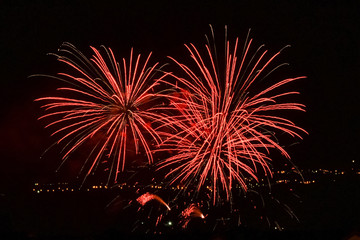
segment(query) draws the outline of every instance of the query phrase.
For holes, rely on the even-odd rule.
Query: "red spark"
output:
[[[152,194],[148,192],[144,194],[137,198],[137,201],[143,206],[147,203],[152,200],[155,200],[162,204],[169,210],[171,210],[169,206],[163,201],[163,199],[158,196],[154,194]]]
[[[254,88],[254,84],[264,79],[268,79],[268,75],[278,68],[269,69],[272,62],[280,54],[281,50],[272,56],[267,57],[268,51],[260,48],[251,56],[250,49],[253,40],[247,38],[240,56],[238,52],[239,42],[237,38],[234,46],[230,46],[230,42],[225,39],[225,59],[223,68],[217,61],[218,52],[207,43],[205,57],[193,44],[185,45],[196,67],[181,63],[170,57],[182,71],[169,74],[173,79],[166,81],[179,92],[168,97],[172,100],[170,108],[176,110],[179,114],[169,117],[169,124],[178,130],[174,133],[164,133],[166,139],[161,146],[161,150],[174,152],[175,154],[160,163],[160,168],[171,168],[166,177],[172,176],[171,184],[178,181],[185,184],[185,188],[195,184],[198,191],[209,182],[211,184],[213,204],[215,204],[220,192],[225,192],[228,202],[231,198],[231,192],[234,182],[239,183],[246,192],[247,186],[245,176],[249,176],[258,181],[258,174],[259,170],[269,176],[273,176],[270,167],[269,149],[278,149],[286,158],[290,159],[288,153],[278,143],[273,132],[282,132],[294,137],[302,138],[299,133],[306,132],[285,117],[277,115],[284,110],[295,110],[304,111],[304,105],[294,102],[287,102],[285,96],[298,94],[298,92],[289,92],[283,89],[287,84],[306,77],[289,78],[278,81],[272,85],[262,89]],[[175,78],[176,84],[171,83]]]
[[[191,219],[191,218],[195,218],[199,217],[203,219],[205,218],[205,217],[196,204],[192,203],[190,206],[181,212],[182,219],[181,222],[183,222],[182,225],[183,228],[186,228]]]
[[[162,117],[157,113],[155,106],[148,103],[157,98],[157,93],[154,93],[154,87],[157,86],[162,77],[155,79],[154,76],[158,63],[149,66],[151,53],[147,56],[145,61],[141,61],[141,55],[134,56],[132,48],[129,61],[122,58],[122,62],[118,63],[111,49],[104,48],[106,55],[102,56],[97,49],[91,47],[94,53],[90,60],[72,45],[68,43],[64,43],[59,51],[61,55],[56,55],[59,61],[68,65],[73,70],[74,74],[59,73],[57,77],[51,77],[70,83],[71,87],[59,88],[63,95],[59,97],[44,97],[35,100],[46,102],[42,107],[50,112],[39,118],[57,118],[45,127],[56,127],[52,135],[62,134],[57,143],[68,141],[64,149],[63,163],[71,153],[90,140],[96,138],[95,148],[91,149],[89,158],[92,162],[88,164],[88,168],[84,180],[94,169],[103,156],[112,157],[109,178],[117,181],[119,172],[124,170],[127,149],[130,144],[135,147],[136,154],[140,153],[139,148],[143,148],[149,163],[153,163],[153,158],[147,138],[149,135],[158,145],[161,140],[159,134],[151,127],[151,123],[160,122]]]
[[[182,211],[181,215],[185,218],[196,217],[205,218],[205,217],[198,207],[197,206],[196,204],[192,203],[189,207]]]

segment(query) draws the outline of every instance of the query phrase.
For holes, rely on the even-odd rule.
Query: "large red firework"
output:
[[[171,80],[166,81],[179,91],[171,97],[171,106],[180,113],[171,117],[171,124],[176,127],[179,131],[165,134],[167,139],[162,143],[162,149],[176,153],[162,162],[160,168],[171,168],[166,177],[172,177],[171,183],[180,182],[186,186],[195,185],[198,192],[203,187],[207,187],[212,192],[214,205],[220,193],[224,191],[229,201],[234,183],[239,184],[246,191],[248,177],[258,180],[259,169],[267,176],[271,176],[269,149],[278,149],[285,157],[290,158],[287,152],[277,142],[274,132],[282,132],[301,139],[299,133],[306,132],[284,116],[278,115],[284,110],[297,110],[304,111],[304,105],[294,102],[288,102],[289,96],[299,92],[287,91],[284,87],[290,83],[306,77],[286,78],[261,89],[258,84],[255,89],[254,84],[264,79],[270,79],[269,75],[280,66],[271,67],[273,61],[282,51],[268,57],[268,50],[263,50],[263,46],[259,47],[255,53],[251,54],[252,39],[247,38],[240,56],[238,52],[239,42],[237,38],[233,47],[225,38],[225,59],[219,61],[215,45],[205,44],[206,54],[201,53],[193,44],[185,45],[194,63],[190,68],[189,61],[185,64],[171,58],[182,71],[170,74],[176,83]]]
[[[83,164],[86,170],[85,179],[96,167],[103,157],[111,160],[109,179],[118,180],[118,173],[124,169],[126,152],[134,146],[136,154],[142,150],[146,153],[147,159],[151,163],[153,159],[149,144],[149,137],[159,144],[160,137],[151,124],[162,119],[157,112],[153,101],[158,98],[154,89],[161,79],[153,77],[157,70],[158,63],[148,66],[151,53],[146,57],[145,61],[141,61],[141,55],[135,56],[131,50],[129,62],[123,58],[120,64],[116,61],[112,49],[103,47],[106,54],[102,54],[96,49],[91,47],[94,53],[90,60],[72,45],[65,42],[59,50],[58,60],[70,66],[74,75],[60,72],[56,78],[69,83],[70,87],[58,88],[62,96],[40,98],[36,101],[46,102],[43,106],[48,113],[39,118],[50,118],[52,122],[45,127],[51,127],[55,129],[52,135],[61,135],[56,143],[67,142],[63,158],[64,162],[72,152],[88,141],[92,141],[93,145],[89,155],[88,163]]]

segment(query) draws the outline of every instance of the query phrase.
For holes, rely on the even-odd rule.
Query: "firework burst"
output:
[[[248,177],[257,180],[260,171],[267,176],[271,176],[269,149],[276,149],[289,160],[289,154],[279,145],[274,133],[279,132],[286,133],[293,137],[301,138],[300,133],[306,132],[284,116],[279,116],[279,112],[286,110],[292,110],[304,111],[304,105],[294,102],[287,102],[288,97],[299,93],[284,90],[287,84],[306,77],[287,78],[259,90],[258,85],[254,88],[254,84],[264,79],[269,79],[269,74],[281,66],[271,67],[273,61],[282,51],[268,57],[268,51],[261,46],[252,55],[250,48],[253,40],[247,37],[241,54],[239,54],[239,42],[237,38],[233,47],[225,38],[225,58],[221,60],[223,67],[217,57],[217,51],[215,45],[211,46],[209,42],[205,46],[206,51],[205,55],[192,44],[185,45],[193,61],[193,65],[184,64],[170,57],[173,61],[182,71],[169,74],[176,82],[167,79],[167,83],[178,90],[171,98],[171,108],[175,109],[180,114],[170,117],[169,124],[177,128],[177,132],[165,133],[166,140],[162,143],[162,150],[170,151],[175,153],[160,164],[159,168],[171,168],[167,176],[172,178],[171,183],[180,182],[187,187],[195,185],[198,193],[202,187],[210,188],[214,205],[221,192],[225,192],[228,202],[231,198],[231,190],[236,182],[246,191]]]
[[[192,203],[191,205],[181,212],[181,216],[182,218],[180,222],[180,223],[182,226],[182,228],[186,228],[187,227],[189,223],[192,218],[200,218],[204,219],[205,217],[201,211],[196,204]]]
[[[169,206],[165,203],[163,199],[158,196],[154,194],[152,194],[148,192],[144,194],[137,198],[137,202],[138,202],[143,206],[147,203],[152,200],[156,200],[157,201],[163,205],[169,210],[171,210]]]
[[[141,59],[141,55],[134,56],[132,48],[129,61],[122,59],[121,63],[117,62],[111,49],[102,47],[106,54],[102,54],[96,49],[92,47],[94,55],[89,59],[72,45],[65,42],[59,50],[58,61],[62,62],[69,66],[73,74],[61,73],[51,77],[67,82],[71,86],[56,89],[61,92],[62,96],[40,98],[35,101],[45,102],[42,107],[48,112],[39,119],[50,118],[52,122],[46,126],[54,128],[53,135],[60,135],[58,143],[67,142],[64,148],[63,163],[71,153],[87,142],[92,141],[93,145],[88,158],[81,171],[86,171],[84,179],[95,170],[100,161],[106,158],[110,163],[108,169],[110,173],[108,178],[117,181],[119,172],[123,171],[125,164],[126,154],[130,147],[134,146],[137,155],[141,151],[145,152],[148,162],[153,163],[153,157],[150,149],[149,138],[159,145],[161,138],[151,125],[163,118],[157,112],[153,100],[159,98],[154,90],[162,77],[156,79],[154,75],[157,71],[158,63],[149,66],[150,54],[146,57],[145,61]]]

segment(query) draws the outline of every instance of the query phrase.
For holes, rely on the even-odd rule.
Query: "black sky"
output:
[[[252,29],[251,35],[255,40],[256,46],[265,43],[267,48],[274,52],[289,43],[292,47],[284,52],[280,61],[291,63],[288,71],[293,76],[307,75],[307,79],[300,82],[297,86],[302,93],[300,101],[307,105],[307,113],[300,115],[296,122],[310,133],[301,143],[289,149],[296,164],[304,168],[324,167],[323,168],[347,167],[352,159],[359,161],[359,90],[358,86],[360,62],[359,48],[360,40],[359,3],[340,1],[306,1],[302,0],[284,1],[154,1],[2,1],[0,8],[0,63],[2,113],[0,128],[1,136],[1,153],[0,172],[1,186],[7,188],[9,182],[21,182],[35,179],[39,176],[53,173],[58,162],[39,158],[41,154],[52,141],[40,122],[35,119],[40,116],[39,106],[33,103],[34,99],[48,94],[54,87],[52,80],[28,78],[30,74],[45,73],[55,73],[61,70],[61,64],[46,53],[55,52],[63,41],[71,42],[84,52],[90,54],[89,45],[97,47],[103,44],[112,48],[120,58],[128,56],[131,47],[144,54],[153,51],[155,60],[164,61],[168,55],[177,57],[187,53],[182,44],[192,42],[201,46],[205,41],[204,34],[209,33],[209,24],[213,25],[217,34],[222,36],[224,25],[228,25],[230,36],[245,38],[248,28]]]

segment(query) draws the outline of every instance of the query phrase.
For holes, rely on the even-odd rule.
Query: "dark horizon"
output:
[[[297,145],[289,143],[286,149],[290,154],[295,165],[302,169],[348,169],[353,160],[359,164],[359,127],[358,123],[359,95],[356,87],[359,76],[359,54],[360,24],[358,12],[360,5],[357,1],[327,1],[309,2],[299,1],[227,1],[223,2],[211,1],[112,1],[106,2],[88,1],[84,2],[74,1],[70,3],[63,1],[51,2],[40,0],[34,3],[19,1],[7,1],[2,4],[0,13],[1,93],[4,114],[1,118],[0,129],[1,133],[0,194],[10,195],[14,199],[26,196],[32,184],[39,179],[48,179],[54,176],[61,159],[55,152],[42,158],[42,154],[55,140],[44,127],[44,123],[36,119],[44,113],[34,99],[50,95],[58,85],[55,80],[29,77],[34,74],[47,74],[54,75],[62,70],[63,65],[47,54],[56,52],[62,42],[70,42],[89,57],[91,53],[90,46],[98,47],[104,45],[113,49],[118,58],[128,57],[132,46],[137,53],[147,54],[153,51],[153,62],[168,63],[167,56],[184,59],[187,54],[184,44],[189,42],[201,47],[207,42],[204,35],[210,33],[209,23],[213,26],[215,31],[215,38],[223,39],[224,25],[228,26],[229,40],[233,40],[237,37],[243,43],[249,28],[256,47],[263,44],[272,54],[288,44],[292,46],[284,51],[276,62],[290,64],[284,71],[285,76],[308,76],[298,82],[293,89],[300,90],[299,102],[306,105],[306,112],[294,115],[294,122],[310,133],[302,140],[296,139]],[[62,169],[57,175],[71,179],[74,175],[71,169]],[[347,191],[358,186],[358,182],[349,182]]]

